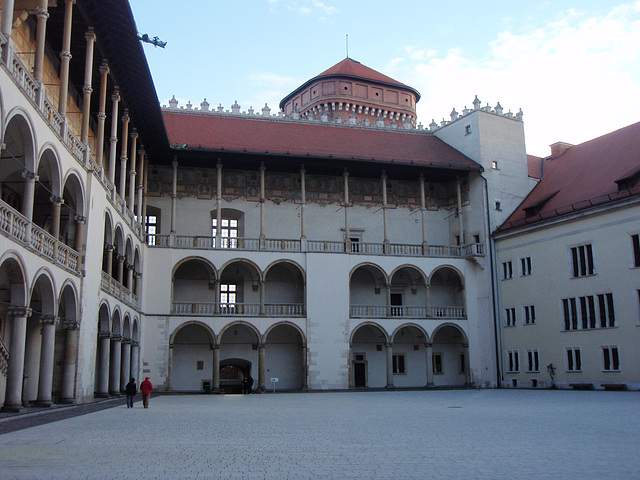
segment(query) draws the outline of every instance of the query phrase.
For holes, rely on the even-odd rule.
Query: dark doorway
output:
[[[241,359],[227,359],[220,362],[220,389],[226,394],[242,394],[242,380],[251,374],[251,362]]]
[[[366,387],[366,362],[353,362],[354,370],[354,387]]]

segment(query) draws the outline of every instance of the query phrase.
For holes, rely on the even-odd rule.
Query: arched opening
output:
[[[352,272],[350,280],[350,316],[353,318],[387,318],[387,281],[385,273],[377,266],[367,264],[359,266]]]
[[[451,325],[445,325],[438,328],[433,335],[432,359],[433,371],[433,383],[437,386],[453,386],[464,385],[468,374],[468,354],[467,341],[465,335],[457,326]]]
[[[37,172],[38,180],[35,185],[34,202],[33,222],[40,227],[52,235],[59,230],[59,219],[54,212],[54,203],[58,204],[57,208],[61,208],[60,204],[60,182],[58,166],[56,158],[54,154],[51,150],[46,150],[42,156],[39,163]],[[58,221],[58,225],[53,224]]]
[[[464,305],[464,289],[461,276],[457,271],[449,267],[442,267],[432,274],[430,282],[430,306],[429,310],[430,316],[440,318],[465,318],[466,316]]]
[[[213,376],[213,338],[209,329],[203,325],[194,323],[181,326],[175,335],[172,346],[173,353],[172,379],[171,383],[173,391],[203,391],[208,383],[210,386]]]
[[[55,401],[70,402],[75,398],[75,381],[78,341],[78,326],[76,293],[72,286],[68,284],[63,288],[58,305],[58,312],[59,322],[56,327],[53,384],[52,394]]]
[[[395,271],[391,277],[390,296],[390,313],[392,317],[427,318],[427,294],[426,281],[424,275],[417,268],[409,266],[403,266]]]
[[[173,277],[173,300],[172,309],[174,314],[184,314],[213,315],[215,311],[215,272],[211,264],[201,259],[195,258],[187,260],[182,263],[175,269]]]
[[[288,324],[281,324],[273,327],[267,334],[265,344],[265,355],[266,381],[269,382],[269,378],[278,378],[278,382],[276,386],[278,390],[298,390],[302,389],[306,382],[303,381],[303,376],[306,371],[306,360],[303,355],[305,351],[304,346],[304,341],[300,332],[296,327]],[[269,389],[269,384],[267,383],[266,388]]]
[[[95,373],[94,381],[96,397],[108,397],[108,391],[110,354],[110,339],[111,335],[110,318],[109,309],[105,303],[100,306],[98,318],[98,326],[97,345]]]
[[[122,322],[119,309],[116,309],[112,315],[111,332],[110,345],[109,378],[109,394],[115,396],[120,396],[120,384],[121,366],[122,354],[121,350],[122,340]]]
[[[235,315],[256,316],[260,314],[261,297],[260,286],[260,275],[256,267],[248,261],[238,260],[227,265],[221,273],[220,286],[220,314],[225,315]]]
[[[112,264],[113,249],[113,232],[112,221],[110,216],[107,212],[105,216],[104,235],[104,242],[103,255],[102,270],[107,273],[113,272],[112,271],[113,262]]]
[[[125,261],[124,252],[125,254],[124,235],[121,227],[119,224],[116,228],[114,240],[114,247],[112,255],[112,277],[122,284],[124,273],[124,259]]]
[[[65,182],[63,193],[63,197],[64,203],[61,209],[60,224],[60,234],[62,242],[73,249],[80,250],[79,246],[76,241],[79,233],[79,222],[84,220],[84,204],[82,187],[78,178],[74,175],[70,175]]]
[[[34,174],[34,148],[31,130],[26,120],[21,115],[16,115],[8,123],[4,137],[5,146],[2,151],[2,167],[0,171],[0,198],[12,208],[26,215],[32,210],[32,204],[25,205],[25,180],[23,172]]]
[[[133,275],[133,248],[131,238],[127,236],[125,247],[125,253],[123,281],[123,286],[127,288],[132,291]]]
[[[279,262],[268,269],[265,276],[265,314],[273,316],[303,316],[305,312],[304,303],[304,278],[300,269],[295,265],[288,262]]]
[[[220,389],[225,393],[242,393],[242,378],[250,376],[255,379],[258,375],[253,366],[258,364],[258,356],[259,338],[257,333],[251,326],[242,323],[238,323],[229,326],[222,334],[220,341]]]
[[[351,386],[358,388],[361,387],[384,388],[387,384],[386,347],[388,340],[386,334],[379,326],[371,324],[365,324],[356,328],[352,335],[351,346],[351,363],[352,369],[351,382]]]
[[[420,328],[414,325],[404,325],[397,330],[393,336],[392,353],[393,384],[397,387],[422,387],[427,385],[427,337],[424,331]]]

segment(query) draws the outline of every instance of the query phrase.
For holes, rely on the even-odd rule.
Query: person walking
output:
[[[127,383],[125,387],[125,391],[127,398],[127,408],[133,408],[133,399],[137,392],[137,386],[136,388],[135,378],[131,378],[129,383]]]
[[[148,408],[149,401],[150,397],[153,387],[149,377],[146,377],[144,381],[140,384],[140,390],[142,394],[142,396],[143,404],[144,408]]]

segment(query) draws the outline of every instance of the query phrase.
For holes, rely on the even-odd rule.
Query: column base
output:
[[[390,390],[394,390],[396,388],[395,385],[391,384],[392,385],[387,384],[389,385],[386,385],[385,389]]]
[[[435,386],[435,384],[433,383],[429,383],[425,386],[428,388],[436,387]]]
[[[0,410],[0,412],[14,413],[18,413],[24,410],[24,407],[21,405],[4,405]]]
[[[53,405],[53,401],[49,400],[44,400],[40,401],[38,399],[35,403],[34,401],[34,406],[41,407],[50,407]]]
[[[107,393],[96,393],[94,396],[94,398],[108,398],[109,396],[109,394]]]
[[[109,392],[109,397],[120,397],[122,396],[120,392]]]

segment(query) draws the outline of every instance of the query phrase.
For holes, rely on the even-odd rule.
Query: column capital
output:
[[[116,87],[114,88],[114,92],[111,97],[113,102],[119,102],[120,100],[120,94],[119,89],[120,88]]]
[[[132,347],[137,347],[139,346],[139,342],[137,341],[133,341],[133,340],[131,341]]]
[[[115,342],[122,342],[124,336],[116,334],[112,334],[109,338]]]
[[[132,340],[127,338],[123,338],[122,341],[123,344],[127,345],[131,345],[133,342]]]
[[[79,322],[77,321],[68,321],[66,320],[62,322],[63,327],[68,330],[77,330],[79,327]]]
[[[105,250],[108,252],[113,252],[115,250],[115,246],[110,244],[105,244]]]
[[[39,176],[36,173],[27,171],[28,170],[24,170],[22,173],[22,177],[26,179],[28,181],[34,181],[34,182],[39,180]]]
[[[85,38],[88,42],[93,41],[95,41],[96,37],[93,27],[89,27],[86,33],[85,34]]]
[[[133,129],[132,127],[132,131],[130,135],[132,139],[137,138],[138,138],[137,128],[136,130],[135,126]]]
[[[125,259],[125,256],[119,253],[118,252],[116,259],[117,257],[117,261],[121,263],[124,263]]]
[[[93,92],[93,89],[91,85],[84,85],[82,89],[83,91],[83,93],[87,93],[89,94]]]
[[[102,112],[99,112],[97,116],[99,118],[97,119],[105,120],[107,117],[106,113]]]
[[[121,119],[123,123],[128,123],[130,120],[129,113],[128,115],[128,110],[129,109],[125,108],[122,115]]]
[[[53,195],[51,195],[49,199],[52,204],[56,205],[60,205],[64,204],[64,199],[60,197]]]
[[[40,316],[39,321],[41,325],[58,325],[60,322],[58,317],[54,315],[44,315]]]
[[[98,337],[102,339],[109,339],[111,338],[111,334],[110,332],[100,331],[98,333]]]
[[[32,314],[32,309],[28,307],[20,306],[12,306],[8,308],[8,313],[12,316],[14,317],[19,316],[30,317]]]
[[[49,14],[47,9],[37,7],[30,12],[34,14],[35,15],[40,19],[48,19],[50,15]]]
[[[72,56],[71,52],[69,51],[62,51],[59,55],[61,59],[65,60],[63,59],[71,60]]]
[[[86,222],[86,217],[84,216],[79,215],[75,215],[74,220],[75,218],[76,223],[81,224],[85,224]]]
[[[428,348],[432,348],[433,347],[433,343],[431,342],[425,342],[425,346]]]
[[[106,60],[103,60],[103,61],[100,67],[99,68],[100,73],[104,75],[104,74],[108,74],[110,73],[110,69]]]

